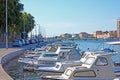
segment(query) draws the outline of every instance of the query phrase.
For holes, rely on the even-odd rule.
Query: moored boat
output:
[[[113,53],[105,53],[101,54],[95,54],[91,55],[86,59],[85,63],[84,63],[80,66],[68,67],[63,74],[58,76],[59,75],[49,75],[51,76],[47,75],[41,76],[41,78],[48,79],[58,79],[62,80],[60,79],[65,80],[65,79],[76,80],[80,79],[83,80],[89,80],[87,79],[92,80],[98,80],[102,79],[107,80],[112,80],[118,76],[120,76],[120,72],[119,71],[117,72],[114,71],[115,66],[113,64],[111,60],[111,56],[115,54]]]
[[[118,54],[117,52],[111,51],[106,51],[108,52],[101,50],[100,51],[90,52],[93,53],[89,55],[85,61],[81,66],[78,66],[68,67],[63,74],[59,75],[42,75],[41,78],[44,79],[50,79],[65,80],[119,80],[120,78],[120,66],[118,66],[114,65],[114,62],[113,62],[111,57]]]
[[[28,58],[30,59],[24,58],[18,61],[23,64],[24,64],[25,69],[27,69],[27,65],[29,68],[29,65],[34,65],[36,67],[40,67],[38,66],[42,67],[40,66],[44,67],[47,66],[45,67],[51,66],[55,66],[53,65],[57,62],[66,61],[72,61],[79,60],[81,57],[80,53],[77,51],[75,47],[64,46],[58,47],[57,51],[54,53],[49,53],[47,52],[39,54],[41,55],[37,58],[33,57],[32,59]],[[74,58],[75,57],[77,58]]]

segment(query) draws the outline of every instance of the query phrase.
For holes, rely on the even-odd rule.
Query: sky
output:
[[[116,30],[117,28],[116,23],[118,18],[120,18],[120,0],[28,0],[20,0],[23,5],[24,3],[24,11],[28,13],[29,13],[34,16],[37,25],[38,23],[40,26],[41,33],[45,36],[49,37],[58,36],[61,34],[70,33],[70,34],[74,34],[82,32],[92,33],[99,30],[106,31]],[[38,32],[38,25],[36,29]],[[36,30],[32,31],[35,32],[35,31]]]

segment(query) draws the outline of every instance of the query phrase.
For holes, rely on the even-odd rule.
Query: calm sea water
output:
[[[107,48],[116,49],[114,48],[118,47],[118,45],[114,46],[116,45],[109,45],[104,43],[108,42],[112,42],[111,41],[101,40],[67,40],[63,42],[75,42],[78,46],[76,47],[78,47],[83,51],[87,51],[89,47],[90,52],[91,51],[100,50],[100,49]]]
[[[118,45],[112,45],[104,44],[104,43],[109,41],[101,40],[67,40],[63,42],[75,42],[77,44],[77,48],[78,48],[82,51],[92,51],[99,50],[105,48],[109,48],[119,52],[120,48],[120,46]],[[14,79],[15,80],[40,80],[39,75],[35,72],[26,72],[22,70],[22,66],[18,63],[16,63],[16,64],[12,66],[12,68],[8,71],[9,75],[11,75]],[[120,60],[120,55],[116,55],[118,56],[114,56],[113,59],[114,61],[119,62]]]
[[[114,40],[67,40],[63,42],[75,42],[78,46],[76,47],[79,47],[81,51],[92,51],[101,50],[105,48],[108,48],[117,52],[120,53],[120,45],[114,45],[106,44],[106,42],[111,42]],[[120,54],[116,55],[112,57],[113,62],[120,62]]]

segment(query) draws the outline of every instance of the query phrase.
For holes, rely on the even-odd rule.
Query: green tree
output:
[[[9,39],[14,39],[20,37],[20,36],[23,31],[23,26],[24,26],[23,24],[25,23],[26,30],[27,34],[31,29],[31,25],[30,27],[31,21],[32,23],[33,24],[35,23],[34,18],[32,15],[25,12],[23,13],[24,8],[22,7],[24,6],[21,2],[20,4],[20,0],[8,0],[8,29]],[[6,16],[6,13],[5,15],[6,11],[6,0],[0,0],[0,37],[1,35],[0,39],[4,39],[5,25],[6,21],[5,23],[6,18],[5,20]],[[34,25],[32,25],[32,28],[33,28]]]
[[[34,23],[35,23],[34,17],[30,14],[25,12],[21,14],[20,19],[21,19],[20,22],[20,26],[21,26],[23,27],[19,27],[19,31],[22,32],[23,32],[25,28],[25,32],[29,33],[34,27]]]

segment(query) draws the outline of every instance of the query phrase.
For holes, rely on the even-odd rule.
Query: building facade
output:
[[[61,33],[60,38],[71,38],[73,36],[71,34],[67,33],[63,34],[62,35]]]
[[[89,34],[85,32],[81,32],[79,35],[80,38],[83,39],[88,39],[90,35]]]
[[[103,38],[102,32],[103,33],[102,31],[97,31],[93,33],[93,37],[96,38],[101,39],[99,38]]]
[[[115,38],[116,38],[116,31],[103,31],[105,32],[101,31],[97,31],[93,33],[93,37],[99,39],[107,39],[112,38],[110,39]]]
[[[72,34],[72,38],[79,38],[79,34]]]
[[[120,38],[120,19],[117,19],[117,38]]]

